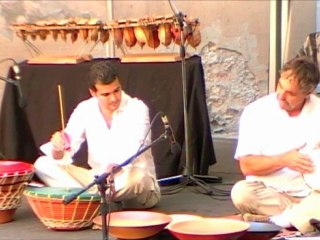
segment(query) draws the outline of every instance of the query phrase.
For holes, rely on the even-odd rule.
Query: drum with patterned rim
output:
[[[34,174],[35,170],[32,164],[27,163],[18,161],[13,161],[1,160],[0,163],[0,223],[8,222],[13,220],[15,211],[19,207],[21,203],[21,199],[23,195],[23,192],[28,182],[30,182]]]
[[[77,230],[89,227],[93,224],[93,218],[99,214],[100,204],[101,199],[99,194],[83,193],[70,203],[64,205],[63,201],[66,197],[79,191],[81,189],[73,188],[51,187],[28,187],[24,192],[25,195],[33,211],[40,220],[47,228],[55,230]]]

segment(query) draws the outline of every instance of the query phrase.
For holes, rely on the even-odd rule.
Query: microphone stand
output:
[[[17,81],[10,78],[7,78],[0,76],[0,80],[4,80],[2,81],[15,85],[16,87],[18,86],[18,82]],[[13,62],[14,66],[17,66],[17,62],[12,58],[6,58],[1,60],[0,59],[0,63],[7,62],[5,61],[9,61]]]
[[[106,178],[107,178],[112,174],[114,174],[119,171],[123,167],[127,165],[133,161],[137,157],[150,148],[156,144],[168,138],[168,133],[166,130],[165,132],[161,134],[158,138],[153,141],[148,145],[145,146],[138,150],[135,154],[119,165],[113,168],[111,171],[103,173],[103,174],[95,176],[95,177],[94,181],[78,191],[66,197],[63,201],[64,204],[68,204],[75,200],[78,196],[86,191],[96,184],[98,185],[98,189],[101,197],[101,202],[100,211],[102,219],[102,238],[103,240],[107,240],[108,239],[107,234],[107,225],[106,221],[107,209],[106,193],[104,192],[109,188],[106,184]]]
[[[12,78],[7,78],[0,76],[0,80],[5,81],[3,82],[9,83],[13,85],[17,88],[19,96],[19,98],[18,102],[20,107],[23,108],[26,106],[26,101],[23,95],[20,83],[19,81],[21,80],[20,73],[20,69],[16,61],[12,58],[5,58],[7,59],[0,60],[0,64],[1,63],[8,61],[9,61],[13,62],[12,69],[15,75],[15,80],[11,79]]]
[[[22,93],[21,89],[17,80],[14,80],[10,78],[5,78],[7,77],[0,76],[0,80],[5,81],[3,82],[11,84],[18,88],[19,98],[19,106],[22,107],[24,106],[24,101],[22,97],[23,96]],[[1,60],[0,63],[2,63],[6,61],[12,61],[14,64],[14,66],[17,66],[17,64],[15,60],[11,58],[8,58]],[[7,159],[6,158],[2,152],[0,150],[0,158],[5,159]]]
[[[191,184],[195,184],[202,188],[206,194],[212,195],[212,189],[206,185],[206,181],[213,182],[217,182],[215,183],[221,182],[222,179],[220,177],[212,176],[206,176],[194,175],[192,170],[194,166],[191,162],[189,147],[189,142],[190,138],[189,133],[190,133],[189,128],[189,124],[187,112],[188,107],[187,96],[187,86],[186,63],[186,58],[185,41],[188,34],[192,34],[188,30],[187,22],[186,24],[185,19],[185,15],[181,12],[179,12],[171,2],[171,0],[169,0],[170,7],[171,7],[177,19],[180,30],[180,48],[181,68],[182,80],[183,108],[184,120],[185,134],[185,138],[186,170],[186,176],[181,175],[186,178],[186,185]],[[203,177],[204,181],[198,181]]]
[[[12,84],[15,86],[19,85],[18,84],[17,81],[10,78],[5,78],[1,76],[0,75],[0,80],[4,81],[4,82]]]
[[[26,101],[24,97],[23,96],[22,90],[19,82],[17,81],[19,80],[14,80],[10,78],[7,78],[0,76],[0,80],[4,81],[5,82],[13,85],[17,88],[19,97],[18,99],[18,103],[21,108],[24,108],[26,105]]]

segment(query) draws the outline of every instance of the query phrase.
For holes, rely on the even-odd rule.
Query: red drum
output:
[[[12,161],[6,161],[2,160],[0,163],[0,223],[8,222],[13,220],[13,216],[16,210],[20,205],[23,192],[27,184],[32,178],[34,174],[35,170],[32,164],[24,163],[26,162]]]
[[[28,201],[34,212],[40,220],[47,228],[55,230],[77,230],[89,227],[93,224],[93,219],[99,214],[100,204],[100,195],[98,194],[83,193],[74,200],[68,204],[63,203],[64,198],[79,191],[81,189],[76,188],[46,187],[29,187],[24,191],[24,195],[27,197]]]

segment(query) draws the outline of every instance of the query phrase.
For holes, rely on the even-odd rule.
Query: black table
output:
[[[19,64],[21,71],[21,87],[26,103],[25,107],[19,106],[19,95],[16,87],[10,84],[6,84],[2,105],[0,120],[1,133],[0,138],[0,150],[6,158],[33,163],[41,153],[39,149],[40,145],[48,141],[52,133],[61,128],[58,92],[58,85],[61,85],[66,120],[68,119],[73,109],[80,101],[89,97],[86,79],[89,68],[96,61],[112,61],[116,63],[119,69],[121,81],[124,90],[131,96],[141,98],[150,108],[150,121],[160,111],[166,114],[171,124],[175,137],[182,147],[182,152],[174,155],[170,150],[170,141],[161,142],[152,148],[155,160],[158,179],[181,174],[185,166],[185,152],[182,85],[181,72],[181,62],[159,63],[121,63],[119,59],[95,59],[91,61],[74,64],[49,64],[33,65],[23,62]],[[207,175],[209,166],[216,163],[210,128],[205,96],[205,86],[203,69],[200,56],[194,56],[186,60],[188,107],[188,119],[190,127],[190,138],[189,143],[190,159],[194,164],[194,174]],[[163,125],[160,119],[156,119],[152,129],[152,139],[157,138],[163,131]],[[86,148],[85,144],[76,156],[77,164],[86,165]],[[9,77],[13,77],[12,69],[10,69]]]

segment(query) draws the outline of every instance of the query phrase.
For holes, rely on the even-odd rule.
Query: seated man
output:
[[[89,74],[89,90],[92,97],[80,103],[74,110],[67,124],[66,128],[53,134],[49,143],[42,145],[41,149],[47,156],[42,156],[35,162],[36,174],[47,185],[53,187],[82,187],[86,186],[94,181],[94,176],[111,171],[114,167],[118,166],[135,154],[142,146],[150,143],[149,123],[149,111],[147,107],[142,101],[127,95],[121,88],[117,73],[114,67],[105,61],[101,61],[91,66]],[[160,201],[160,189],[156,179],[155,166],[150,148],[130,163],[117,170],[114,175],[110,175],[107,181],[112,182],[112,187],[108,188],[108,194],[113,202],[121,202],[123,208],[151,208]],[[88,147],[88,164],[91,168],[90,170],[72,165],[72,156],[79,150],[81,145],[86,139]],[[91,191],[97,191],[96,185]]]
[[[281,70],[276,91],[248,105],[244,110],[240,119],[239,135],[235,158],[239,162],[242,173],[246,176],[246,180],[242,180],[235,184],[231,193],[232,201],[242,214],[246,221],[270,221],[283,227],[295,227],[302,233],[312,232],[316,230],[310,222],[312,218],[320,220],[320,209],[318,205],[320,201],[320,189],[312,189],[304,178],[304,174],[311,174],[315,170],[311,156],[316,148],[319,148],[320,138],[320,99],[313,93],[319,82],[319,73],[318,66],[306,58],[294,58],[286,63]]]

